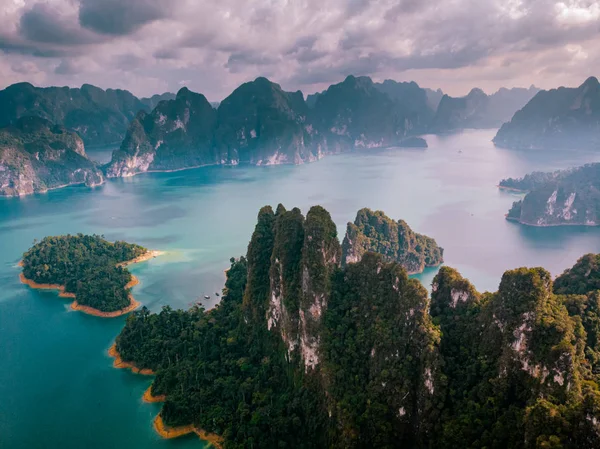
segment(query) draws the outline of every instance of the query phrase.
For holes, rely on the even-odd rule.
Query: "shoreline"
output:
[[[129,305],[121,309],[113,311],[105,312],[90,306],[82,305],[77,302],[75,293],[65,292],[65,286],[57,284],[40,284],[28,278],[21,271],[19,278],[22,284],[28,285],[31,289],[52,290],[59,290],[58,296],[62,298],[69,298],[74,300],[70,305],[70,309],[74,311],[79,311],[87,314],[93,316],[105,318],[115,318],[130,313],[142,305],[140,302],[135,299],[130,292],[128,296],[129,300]],[[149,250],[143,254],[131,260],[117,264],[118,267],[124,267],[149,260],[163,254],[163,251]],[[141,283],[135,275],[131,274],[131,279],[124,287],[125,291]],[[23,267],[22,259],[18,264],[19,267]]]
[[[165,402],[166,398],[166,395],[160,395],[156,396],[152,395],[151,391],[152,385],[150,385],[145,391],[142,397],[143,402],[148,403],[158,403]]]
[[[128,261],[122,262],[116,265],[118,267],[126,267],[135,264],[144,262],[157,257],[165,254],[165,251],[152,250],[148,250],[143,254],[133,259]],[[133,284],[136,285],[138,284]]]
[[[155,372],[150,369],[142,369],[138,367],[134,364],[130,362],[124,362],[116,348],[116,342],[108,349],[108,355],[116,360],[113,361],[113,367],[119,369],[130,369],[133,373],[137,374],[146,375],[155,375]]]
[[[525,193],[525,194],[529,192],[528,190],[524,190],[516,188],[499,185],[496,186],[496,187],[501,190],[513,191],[514,192],[521,193]]]
[[[508,221],[517,223],[521,225],[530,227],[535,228],[542,228],[565,227],[577,227],[590,228],[599,227],[600,224],[571,223],[542,224],[535,224],[524,222],[517,218],[512,218],[505,215],[505,219]]]
[[[177,427],[170,427],[165,424],[160,414],[159,413],[153,421],[153,426],[156,432],[164,439],[172,439],[187,435],[194,432],[200,439],[209,443],[209,445],[219,449],[222,449],[223,438],[221,436],[207,432],[192,425],[181,426]]]

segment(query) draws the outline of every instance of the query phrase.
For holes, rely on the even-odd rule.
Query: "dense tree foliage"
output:
[[[120,241],[112,243],[97,235],[85,235],[79,234],[45,238],[36,244],[23,255],[23,273],[26,278],[41,284],[57,284],[65,287],[65,291],[76,295],[78,303],[105,312],[111,312],[125,308],[130,304],[129,293],[125,287],[131,280],[131,275],[128,270],[118,264],[134,259],[148,251],[141,246]]]
[[[523,199],[514,203],[506,218],[526,224],[538,226],[559,225],[600,225],[600,163],[591,163],[577,168],[550,173],[533,173],[519,180],[505,180],[501,182],[514,187],[529,191]]]
[[[563,171],[547,172],[534,172],[527,174],[521,178],[509,178],[503,179],[499,182],[499,186],[522,191],[529,191],[543,184],[553,180],[556,180],[570,171],[568,170],[561,170]]]
[[[425,235],[415,233],[404,220],[395,221],[386,216],[383,211],[372,211],[366,207],[358,211],[354,223],[348,223],[346,235],[342,246],[344,263],[357,262],[365,252],[374,252],[382,255],[386,260],[398,262],[410,273],[421,273],[425,267],[440,265],[443,261],[443,248],[439,247],[434,239]]]
[[[517,449],[539,448],[592,449],[600,446],[600,391],[598,385],[599,292],[591,282],[584,289],[566,290],[560,277],[555,287],[548,272],[540,268],[506,271],[497,292],[481,294],[452,268],[443,267],[433,282],[431,304],[424,286],[409,277],[401,264],[367,251],[358,262],[341,265],[341,249],[331,217],[322,207],[313,207],[304,218],[298,209],[286,210],[281,204],[275,212],[268,206],[261,210],[246,258],[232,259],[221,303],[209,312],[197,306],[186,312],[166,308],[154,315],[144,309],[129,316],[116,345],[123,359],[157,372],[152,394],[167,396],[161,414],[167,425],[193,424],[224,436],[226,448],[352,448],[375,447]],[[586,276],[595,277],[594,269],[581,271]]]

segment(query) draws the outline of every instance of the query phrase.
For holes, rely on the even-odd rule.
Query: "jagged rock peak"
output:
[[[354,223],[348,223],[346,235],[342,244],[343,253],[342,260],[343,264],[354,263],[358,262],[366,252],[380,253],[387,261],[394,261],[400,263],[410,274],[422,272],[425,267],[440,265],[443,261],[443,248],[439,247],[433,238],[413,232],[406,222],[402,220],[395,221],[386,216],[383,211],[372,211],[366,207],[358,211]]]

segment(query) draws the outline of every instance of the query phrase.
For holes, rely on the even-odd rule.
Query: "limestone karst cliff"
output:
[[[343,253],[342,260],[344,264],[358,262],[366,252],[374,252],[383,255],[386,260],[398,262],[411,274],[420,273],[427,267],[439,266],[443,261],[443,248],[439,247],[434,239],[414,232],[404,220],[395,221],[386,216],[382,211],[372,211],[366,207],[358,211],[354,223],[348,223],[346,235],[342,244]]]
[[[579,148],[600,149],[600,84],[597,78],[591,76],[581,86],[574,88],[561,87],[554,89],[540,92],[534,97],[521,109],[515,113],[511,120],[501,127],[493,140],[496,145],[502,147],[520,149],[575,149]]]
[[[130,125],[125,138],[119,150],[114,151],[111,162],[104,168],[108,177],[124,177],[147,171],[158,170],[169,170],[220,163],[222,158],[216,151],[213,144],[214,130],[216,122],[216,112],[204,96],[190,91],[186,88],[182,88],[173,100],[161,101],[151,113],[140,111]]]
[[[313,206],[305,217],[299,209],[286,210],[281,204],[275,211],[269,206],[262,208],[245,257],[232,259],[221,304],[206,313],[199,305],[186,312],[167,308],[155,315],[144,309],[130,316],[115,345],[122,358],[157,373],[150,393],[167,397],[160,415],[168,425],[191,424],[223,436],[227,448],[265,447],[335,448],[392,447],[487,448],[525,449],[538,447],[595,448],[600,442],[600,393],[599,386],[597,258],[589,255],[555,282],[543,268],[521,268],[505,272],[496,293],[480,293],[454,269],[443,266],[433,281],[431,300],[425,288],[396,261],[387,262],[383,255],[366,251],[358,261],[342,266],[341,250],[334,223],[325,209]]]
[[[94,186],[103,183],[103,175],[95,164],[87,158],[82,140],[76,133],[67,131],[63,126],[54,125],[46,120],[35,116],[28,116],[17,120],[15,124],[0,129],[0,195],[11,196],[20,196],[74,184],[84,184],[88,186]]]
[[[507,219],[531,226],[549,226],[576,225],[597,226],[600,222],[600,164],[595,163],[572,169],[551,173],[544,175],[539,174],[522,180],[513,180],[512,185],[527,187],[528,192],[523,199],[515,202],[507,215]]]

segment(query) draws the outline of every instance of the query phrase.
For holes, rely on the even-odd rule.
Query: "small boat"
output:
[[[221,295],[217,292],[215,292],[215,295],[218,297]]]
[[[210,299],[210,296],[208,295],[204,295],[205,300],[206,299]]]

